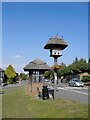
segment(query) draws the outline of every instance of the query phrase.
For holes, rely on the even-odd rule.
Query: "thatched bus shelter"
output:
[[[32,83],[35,82],[42,82],[43,80],[43,75],[45,71],[50,70],[50,69],[49,65],[45,62],[38,58],[30,62],[23,68],[25,70],[23,71],[28,71],[29,73],[28,87],[28,92],[32,92]]]
[[[1,67],[0,70],[0,79],[4,78],[4,71]]]
[[[50,69],[49,65],[45,62],[38,58],[30,62],[24,67],[24,71],[28,71],[29,72],[29,76],[32,75],[32,81],[35,82],[42,82],[43,78],[43,75],[45,71],[50,70]]]

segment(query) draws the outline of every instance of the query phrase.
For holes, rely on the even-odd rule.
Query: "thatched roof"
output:
[[[61,48],[61,50],[65,49],[68,45],[67,44],[64,40],[63,38],[57,37],[52,37],[54,38],[50,38],[46,45],[45,44],[44,49],[52,49],[53,47],[56,48]]]
[[[0,72],[4,72],[5,71],[1,68],[0,67]]]
[[[23,67],[24,71],[35,70],[45,70],[43,71],[47,70],[51,70],[50,69],[49,65],[45,62],[38,58],[34,60],[30,62],[29,61],[29,65],[28,63],[24,68]]]

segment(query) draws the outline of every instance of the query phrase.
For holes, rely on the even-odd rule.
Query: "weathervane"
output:
[[[49,35],[47,36],[51,38],[59,37],[59,33],[58,32],[55,36]]]
[[[50,38],[59,38],[59,33],[58,32],[55,36],[49,35],[47,36]],[[63,38],[63,34],[60,38],[64,39]]]

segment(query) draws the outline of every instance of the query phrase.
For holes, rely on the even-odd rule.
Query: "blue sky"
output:
[[[3,64],[3,68],[5,68],[10,64],[12,64],[16,71],[19,72],[23,72],[23,67],[31,61],[35,59],[35,58],[39,58],[48,63],[50,66],[53,65],[53,58],[49,57],[49,50],[44,50],[44,46],[47,42],[51,36],[55,36],[58,32],[59,36],[63,36],[64,40],[67,42],[68,46],[65,50],[62,51],[63,56],[58,59],[58,63],[64,62],[66,65],[71,64],[76,57],[81,58],[87,59],[88,57],[88,3],[79,2],[75,3],[64,2],[54,3],[50,2],[52,3],[46,2],[48,3],[32,2],[27,2],[29,3],[21,2],[11,3],[7,2],[2,4],[2,23],[3,21],[2,28],[2,51],[3,57],[2,55]]]
[[[0,19],[0,66],[2,66],[2,19]],[[2,3],[0,1],[0,18],[2,18]]]

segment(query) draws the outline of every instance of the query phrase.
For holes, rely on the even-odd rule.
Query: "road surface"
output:
[[[90,92],[89,94],[90,88],[86,86],[82,87],[72,87],[65,83],[61,83],[60,85],[57,85],[57,96],[58,98],[62,98],[71,100],[76,101],[81,103],[90,104],[90,101],[88,99],[90,96]],[[47,82],[48,88],[54,89],[54,87],[51,87],[49,82],[48,84]]]

